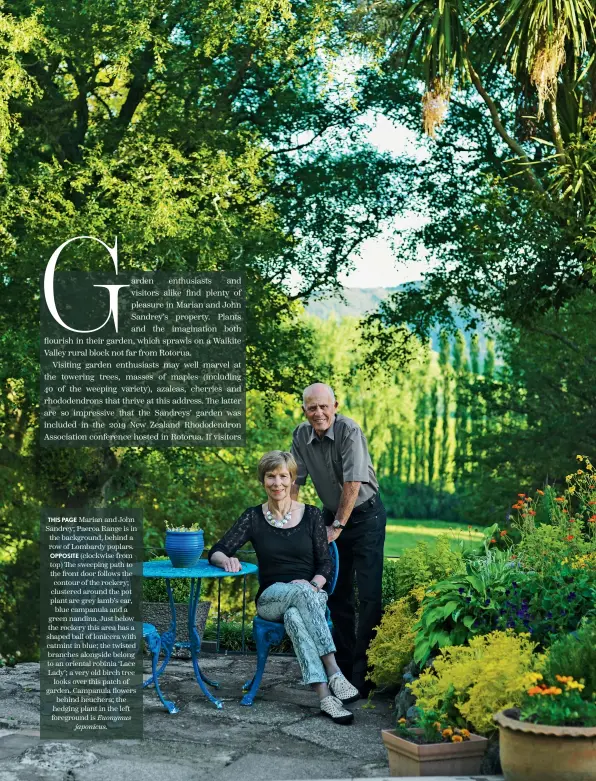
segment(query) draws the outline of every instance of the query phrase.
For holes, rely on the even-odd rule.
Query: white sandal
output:
[[[361,698],[359,690],[350,683],[341,672],[333,674],[329,679],[329,687],[335,697],[342,701],[342,703],[351,703]]]
[[[329,695],[320,701],[320,706],[321,714],[328,716],[336,723],[341,724],[348,724],[352,722],[354,717],[352,713],[344,708],[343,708],[341,700],[331,695]]]

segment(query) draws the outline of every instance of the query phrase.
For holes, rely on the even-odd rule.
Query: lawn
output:
[[[447,533],[452,537],[455,543],[463,539],[465,545],[479,545],[484,535],[482,527],[472,526],[435,520],[421,520],[387,519],[385,546],[384,551],[386,556],[400,556],[405,549],[414,547],[420,541],[426,541],[430,543],[440,534]]]

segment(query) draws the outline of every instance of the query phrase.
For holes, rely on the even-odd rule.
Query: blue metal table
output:
[[[166,632],[161,636],[162,648],[165,652],[165,658],[157,672],[158,678],[164,671],[170,659],[176,640],[176,614],[170,580],[174,578],[190,578],[191,584],[188,612],[188,631],[190,651],[196,680],[204,695],[220,710],[224,704],[207,690],[207,685],[217,688],[218,683],[207,678],[202,674],[198,662],[201,643],[196,627],[196,612],[201,590],[201,580],[205,578],[244,577],[244,602],[246,598],[246,575],[258,573],[257,565],[246,562],[241,562],[241,570],[235,573],[227,572],[220,568],[209,564],[206,560],[200,560],[194,567],[174,568],[170,561],[155,561],[143,563],[143,577],[150,578],[165,578],[172,619],[170,626]],[[151,676],[144,686],[152,684],[155,677]]]

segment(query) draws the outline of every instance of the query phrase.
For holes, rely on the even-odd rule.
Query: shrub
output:
[[[467,645],[444,648],[434,662],[434,669],[426,669],[416,681],[408,686],[417,698],[417,705],[424,710],[436,710],[449,720],[462,726],[469,724],[474,731],[485,734],[496,730],[491,717],[498,711],[520,705],[525,691],[528,674],[540,664],[541,658],[534,653],[535,647],[527,635],[515,635],[511,631],[505,632],[496,631],[486,635],[472,638]]]
[[[487,549],[485,555],[467,562],[465,572],[456,574],[431,586],[422,604],[422,615],[416,626],[415,660],[423,664],[435,650],[447,646],[464,644],[471,636],[488,633],[493,629],[500,614],[501,606],[517,574],[507,552]]]
[[[391,594],[394,599],[405,597],[414,589],[422,586],[426,587],[432,583],[444,579],[454,573],[465,571],[465,562],[464,555],[461,550],[452,550],[451,541],[448,535],[440,535],[432,546],[425,542],[420,542],[414,547],[405,551],[399,559],[392,562],[390,566],[384,572],[385,587],[387,595]]]
[[[547,653],[544,669],[545,678],[555,680],[557,675],[571,676],[577,680],[582,680],[585,685],[583,693],[585,698],[593,697],[596,692],[596,623],[589,623],[582,627],[574,633],[563,636],[553,643]]]
[[[398,685],[401,681],[402,670],[411,661],[413,656],[415,636],[413,630],[414,625],[419,617],[419,605],[423,595],[423,589],[417,589],[409,596],[400,598],[389,607],[384,614],[376,634],[369,647],[367,654],[369,664],[371,668],[368,678],[378,686],[389,685]]]
[[[386,558],[384,559],[382,579],[382,605],[383,611],[398,599],[398,591],[397,574],[399,570],[399,560]]]
[[[529,631],[533,639],[545,647],[551,644],[553,635],[574,631],[580,626],[584,617],[594,612],[596,597],[596,571],[590,568],[574,566],[573,562],[564,559],[541,573],[533,571],[528,572],[518,571],[507,592],[494,627],[500,629],[511,628],[517,631]]]
[[[165,581],[165,578],[143,578],[142,586],[143,590],[143,600],[149,602],[168,603],[168,598]],[[171,578],[170,582],[175,603],[188,603],[190,595],[190,580],[187,578]],[[170,561],[166,555],[159,557],[155,557],[152,561]]]
[[[438,519],[450,522],[458,522],[462,521],[459,505],[459,499],[456,494],[438,490],[434,487],[418,483],[405,483],[395,476],[380,478],[380,488],[389,517],[409,519]]]

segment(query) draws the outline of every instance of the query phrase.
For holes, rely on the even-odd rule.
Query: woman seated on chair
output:
[[[319,696],[321,712],[341,724],[351,723],[354,715],[342,706],[359,698],[358,690],[348,682],[339,669],[334,656],[335,648],[325,616],[327,593],[322,589],[332,573],[332,562],[322,513],[317,507],[293,501],[290,494],[297,471],[297,465],[291,453],[277,450],[265,453],[258,465],[258,477],[267,495],[267,501],[245,511],[226,534],[209,551],[209,562],[230,572],[238,572],[241,567],[234,553],[247,542],[253,543],[259,565],[260,585],[256,600],[257,613],[264,620],[283,623],[292,642],[305,684],[311,684]]]

